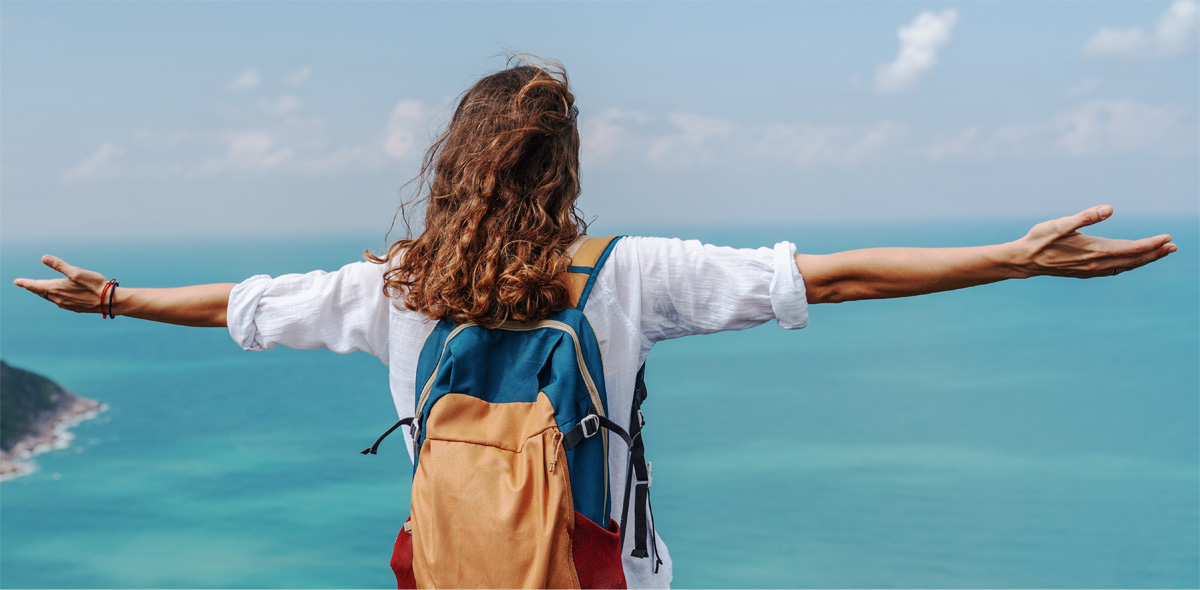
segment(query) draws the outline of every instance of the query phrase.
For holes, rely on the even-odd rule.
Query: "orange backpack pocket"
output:
[[[566,456],[552,406],[545,394],[539,393],[536,402],[490,403],[464,394],[445,394],[431,409],[413,483],[411,511],[412,569],[417,587],[427,588],[580,588],[580,582],[574,568],[571,544],[575,521]]]

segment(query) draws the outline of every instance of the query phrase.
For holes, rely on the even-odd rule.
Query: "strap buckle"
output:
[[[645,485],[647,489],[651,488],[653,483],[652,470],[652,463],[647,461],[647,480],[636,479],[635,477],[634,481],[635,485]]]
[[[599,417],[595,414],[590,414],[580,421],[580,425],[582,428],[583,437],[586,439],[591,437],[600,431],[600,422]]]

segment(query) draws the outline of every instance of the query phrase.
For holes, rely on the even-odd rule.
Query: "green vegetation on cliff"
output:
[[[0,360],[0,450],[9,451],[25,437],[33,433],[40,423],[51,418],[74,402],[77,398],[49,379],[31,372],[15,368]]]

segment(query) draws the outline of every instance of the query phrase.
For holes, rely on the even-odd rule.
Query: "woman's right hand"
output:
[[[42,259],[42,263],[63,274],[64,278],[50,279],[35,279],[19,278],[14,280],[14,284],[48,300],[63,309],[81,313],[101,313],[101,295],[108,279],[98,272],[82,269],[71,265],[59,258],[51,255],[44,255]]]
[[[1077,214],[1043,222],[1036,225],[1022,238],[1014,242],[1022,253],[1017,264],[1026,277],[1043,275],[1082,278],[1090,278],[1111,276],[1146,265],[1177,251],[1177,246],[1171,243],[1171,236],[1167,234],[1136,240],[1119,240],[1081,234],[1078,230],[1109,218],[1113,213],[1113,208],[1107,204],[1084,210]]]

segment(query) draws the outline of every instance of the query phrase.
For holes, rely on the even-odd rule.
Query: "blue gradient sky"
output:
[[[1200,66],[1197,55],[1200,13],[1195,2],[790,3],[279,3],[3,2],[0,13],[0,226],[4,240],[383,234],[425,146],[445,121],[451,101],[477,78],[503,66],[505,51],[529,51],[565,63],[582,113],[584,210],[608,227],[695,224],[769,224],[1056,217],[1108,201],[1124,216],[1197,215],[1200,210]]]

